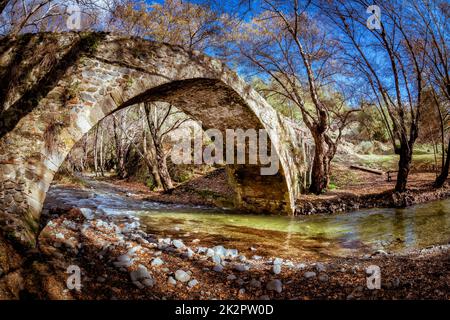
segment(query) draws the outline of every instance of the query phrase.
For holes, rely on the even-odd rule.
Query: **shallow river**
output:
[[[54,186],[50,189],[44,208],[61,204],[82,207],[89,207],[111,214],[129,214],[139,216],[142,224],[146,226],[149,233],[183,239],[187,243],[192,240],[199,239],[202,246],[215,245],[223,245],[229,248],[237,248],[241,251],[261,255],[279,256],[284,258],[315,259],[326,260],[333,257],[359,255],[373,252],[378,249],[399,252],[415,248],[422,248],[430,245],[450,243],[450,200],[443,200],[415,206],[405,209],[367,209],[344,214],[294,217],[250,215],[245,215],[223,210],[200,207],[189,207],[177,205],[165,205],[154,202],[138,201],[115,189],[111,185],[91,181],[91,189],[81,190],[66,187]]]

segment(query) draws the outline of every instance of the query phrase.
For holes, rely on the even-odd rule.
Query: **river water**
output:
[[[394,252],[403,252],[410,249],[422,248],[432,245],[450,243],[450,199],[432,202],[403,209],[370,209],[335,215],[326,215],[291,217],[241,214],[232,211],[202,207],[191,207],[136,200],[106,183],[90,181],[90,188],[78,189],[55,185],[49,190],[44,208],[63,205],[92,208],[107,214],[128,214],[138,216],[142,224],[148,232],[161,237],[181,238],[187,243],[195,239],[200,239],[199,246],[222,245],[229,248],[237,248],[242,252],[287,258],[327,260],[336,257],[359,256],[371,253],[379,249]]]

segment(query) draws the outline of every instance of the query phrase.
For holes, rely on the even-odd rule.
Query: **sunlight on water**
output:
[[[403,209],[376,209],[364,210],[340,215],[291,217],[246,215],[217,212],[140,212],[141,221],[152,231],[167,236],[175,236],[187,239],[207,239],[208,243],[219,243],[240,248],[244,250],[250,246],[257,247],[263,252],[288,257],[296,256],[300,257],[317,256],[324,258],[328,256],[344,256],[356,254],[370,253],[378,249],[400,252],[406,249],[426,247],[433,244],[448,243],[450,239],[450,200],[445,200]]]
[[[89,207],[105,214],[121,214],[138,215],[148,231],[162,237],[167,236],[184,239],[187,243],[194,239],[200,239],[200,246],[222,245],[252,254],[249,247],[256,247],[258,255],[274,255],[287,258],[316,258],[325,259],[332,256],[344,256],[372,253],[378,249],[401,252],[407,249],[422,248],[430,245],[450,243],[450,199],[415,206],[405,209],[371,209],[336,215],[305,216],[295,217],[240,214],[230,211],[200,207],[191,207],[137,200],[118,193],[99,185],[95,185],[95,189],[87,190],[53,187],[48,194],[48,202],[80,207]]]

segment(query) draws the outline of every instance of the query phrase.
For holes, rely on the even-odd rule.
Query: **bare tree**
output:
[[[437,110],[440,123],[441,147],[441,171],[435,182],[435,187],[441,187],[445,182],[449,174],[450,162],[450,136],[447,138],[447,124],[450,108],[450,58],[448,38],[450,31],[450,5],[448,1],[436,0],[423,0],[412,2],[412,7],[422,34],[430,36],[430,44],[428,48],[423,48],[426,55],[426,72],[432,97]],[[446,148],[446,138],[448,141],[448,147]]]
[[[150,5],[145,3],[141,3],[137,4],[132,1],[122,4],[118,4],[115,9],[108,27],[111,30],[127,34],[153,39],[159,41],[182,46],[190,50],[203,50],[212,45],[218,35],[222,33],[224,24],[227,20],[223,18],[220,14],[212,10],[207,3],[201,4],[179,0],[166,0],[161,3],[154,3]]]
[[[248,23],[242,22],[237,25],[237,29],[230,34],[232,45],[225,48],[225,54],[237,56],[238,61],[250,64],[250,68],[256,68],[272,78],[274,84],[269,90],[285,98],[297,107],[300,111],[303,121],[310,131],[313,137],[315,145],[310,192],[319,194],[328,186],[330,174],[330,165],[342,136],[342,132],[352,118],[351,114],[357,110],[343,107],[347,97],[333,84],[338,71],[336,67],[339,48],[338,43],[329,37],[326,30],[316,23],[316,19],[307,13],[309,1],[303,7],[299,1],[279,1],[263,0],[263,12]],[[338,101],[330,99],[330,94],[335,97]]]
[[[422,96],[424,88],[425,50],[428,46],[426,33],[422,34],[415,29],[415,22],[411,13],[411,2],[385,1],[377,2],[383,14],[379,28],[368,28],[366,10],[372,3],[362,0],[346,1],[321,1],[322,9],[339,29],[340,33],[345,36],[343,41],[348,59],[347,64],[369,84],[372,91],[372,97],[382,112],[387,112],[385,124],[388,128],[395,152],[399,155],[398,172],[395,190],[399,192],[405,191],[411,166],[414,145],[419,133],[419,122],[421,114]]]
[[[157,170],[157,174],[164,190],[167,191],[173,189],[173,184],[167,166],[167,158],[168,152],[164,148],[165,137],[171,132],[179,128],[184,123],[190,119],[190,118],[180,111],[174,108],[171,104],[163,103],[145,102],[144,107],[145,113],[152,145],[154,152],[154,157]]]

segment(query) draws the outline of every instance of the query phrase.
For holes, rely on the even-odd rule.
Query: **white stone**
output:
[[[176,285],[177,281],[171,276],[170,277],[169,275],[168,280],[167,282],[172,285]]]
[[[184,243],[180,240],[173,240],[172,243],[175,248],[180,249],[181,249],[185,247]]]
[[[281,266],[280,264],[276,264],[274,265],[273,266],[273,273],[277,275],[281,273]]]
[[[281,265],[283,263],[283,259],[279,258],[275,258],[273,262],[273,265]]]
[[[191,288],[196,287],[194,286],[198,285],[199,282],[195,279],[192,280],[191,279],[188,283],[188,286]]]
[[[211,260],[212,258],[212,260],[216,265],[221,264],[222,260],[220,256],[216,254],[213,256],[212,256]]]
[[[314,272],[309,271],[304,273],[304,277],[308,279],[316,277],[316,273]]]
[[[158,258],[154,258],[151,263],[151,266],[158,267],[162,265],[163,263],[164,265],[164,261],[162,259]]]
[[[186,272],[180,269],[175,272],[175,278],[177,281],[184,282],[188,282],[190,279],[191,278],[189,274]]]

